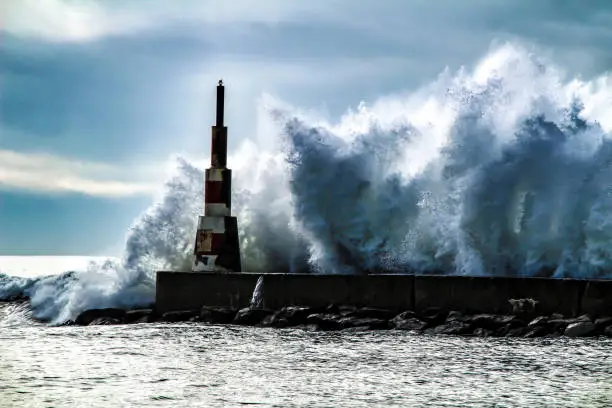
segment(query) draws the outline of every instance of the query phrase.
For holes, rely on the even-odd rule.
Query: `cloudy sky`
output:
[[[513,39],[540,47],[571,74],[587,79],[612,70],[612,2],[606,0],[573,1],[569,0],[307,0],[0,0],[0,255],[118,255],[127,227],[153,200],[153,195],[163,182],[168,158],[175,153],[207,157],[213,116],[214,86],[222,76],[228,85],[228,118],[232,150],[242,137],[251,136],[256,125],[257,102],[264,91],[297,106],[322,110],[332,119],[363,100],[370,101],[389,93],[413,89],[434,79],[446,66],[455,71],[462,65],[472,66],[495,43]]]

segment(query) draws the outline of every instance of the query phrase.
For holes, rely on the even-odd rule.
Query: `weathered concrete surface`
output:
[[[586,282],[579,280],[532,278],[482,277],[448,276],[415,276],[415,310],[420,311],[430,308],[439,308],[446,311],[457,310],[469,313],[486,313],[507,314],[511,312],[510,299],[532,299],[536,301],[535,312],[542,314],[560,313],[573,316],[579,313],[580,298]]]
[[[220,306],[238,309],[249,305],[254,287],[259,276],[258,274],[238,273],[229,273],[225,274],[211,273],[176,272],[158,272],[156,279],[156,300],[155,307],[156,313],[161,314],[171,311],[186,310],[198,310],[203,306]]]
[[[325,275],[272,273],[268,274],[244,273],[225,273],[157,272],[156,313],[163,313],[175,310],[195,310],[205,306],[224,306],[238,309],[249,305],[258,277],[263,276],[262,298],[263,302],[262,307],[270,309],[278,309],[288,305],[302,305],[314,307],[324,307],[330,304],[381,307],[392,310],[405,310],[413,307],[413,275],[394,275],[392,279],[385,275]]]
[[[364,306],[400,311],[411,309],[413,305],[413,276],[406,275],[351,275],[276,274],[264,275],[262,295],[264,308],[275,309],[290,305],[300,305],[314,307],[324,307],[330,304]]]
[[[585,313],[594,316],[608,316],[612,315],[612,281],[596,280],[586,281],[586,287],[583,295],[581,299],[581,313]]]
[[[566,316],[576,316],[585,313],[595,316],[612,315],[612,281],[594,281],[563,279],[447,276],[377,275],[342,275],[230,273],[157,272],[156,312],[160,314],[171,311],[186,310],[198,310],[203,306],[217,306],[238,309],[248,306],[258,278],[264,275],[262,291],[263,308],[276,310],[289,305],[323,307],[333,304],[372,307],[398,311],[408,310],[423,311],[430,308],[461,311],[467,313],[485,313],[506,314],[511,312],[510,299],[532,299],[536,301],[535,313],[542,315],[560,313]]]

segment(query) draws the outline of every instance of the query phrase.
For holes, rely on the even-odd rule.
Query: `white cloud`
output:
[[[125,14],[119,13],[112,15],[97,2],[89,0],[70,2],[63,0],[0,0],[0,13],[3,17],[2,29],[14,35],[26,37],[32,37],[52,41],[71,41],[76,42],[92,40],[107,35],[145,27],[146,21],[133,14]]]
[[[156,171],[146,167],[132,167],[124,169],[106,164],[80,161],[39,153],[28,154],[7,150],[0,150],[0,190],[22,190],[40,193],[79,193],[92,196],[105,197],[121,197],[155,193],[159,186],[151,181]]]
[[[0,16],[2,20],[0,30],[18,36],[56,42],[86,42],[112,35],[123,34],[179,22],[198,22],[203,24],[242,23],[258,22],[271,24],[292,19],[326,15],[329,9],[326,1],[305,2],[298,0],[268,0],[258,1],[255,8],[252,0],[234,0],[230,1],[208,0],[153,0],[143,1],[135,0],[114,3],[97,0],[0,0]]]

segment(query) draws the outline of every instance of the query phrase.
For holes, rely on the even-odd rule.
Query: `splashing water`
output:
[[[250,309],[259,309],[263,307],[263,295],[264,275],[259,276],[253,291],[252,296],[250,303]]]
[[[590,82],[567,79],[557,66],[520,46],[508,44],[491,51],[472,71],[444,72],[433,83],[413,93],[388,96],[369,106],[362,104],[335,124],[285,105],[268,96],[262,100],[257,140],[245,140],[229,162],[234,171],[233,212],[238,216],[244,269],[251,271],[274,271],[348,273],[413,271],[479,275],[540,275],[560,277],[610,277],[612,268],[612,141],[612,82],[609,75]],[[163,197],[140,218],[128,234],[123,261],[92,264],[87,271],[27,280],[0,275],[0,298],[28,296],[36,318],[59,322],[70,319],[86,308],[111,306],[128,307],[153,302],[155,269],[188,269],[198,215],[202,213],[203,170],[183,158],[177,158],[177,174],[168,181]]]

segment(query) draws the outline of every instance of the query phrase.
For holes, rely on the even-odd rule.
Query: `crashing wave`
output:
[[[612,196],[608,180],[612,180],[611,110],[612,85],[607,75],[591,82],[566,78],[557,66],[520,46],[508,44],[492,51],[470,71],[443,72],[433,83],[415,92],[384,97],[369,106],[362,104],[335,124],[267,98],[262,103],[257,140],[245,140],[229,161],[234,171],[233,212],[238,216],[244,269],[253,271],[325,272],[329,273],[426,272],[436,271],[450,274],[576,277],[611,277],[612,260]],[[153,302],[155,269],[188,269],[197,219],[203,208],[203,170],[184,158],[177,158],[177,174],[167,183],[164,195],[129,230],[123,261],[94,264],[86,271],[29,280],[0,276],[0,298],[28,296],[36,317],[57,322],[68,320],[84,309],[96,307],[129,307]]]

